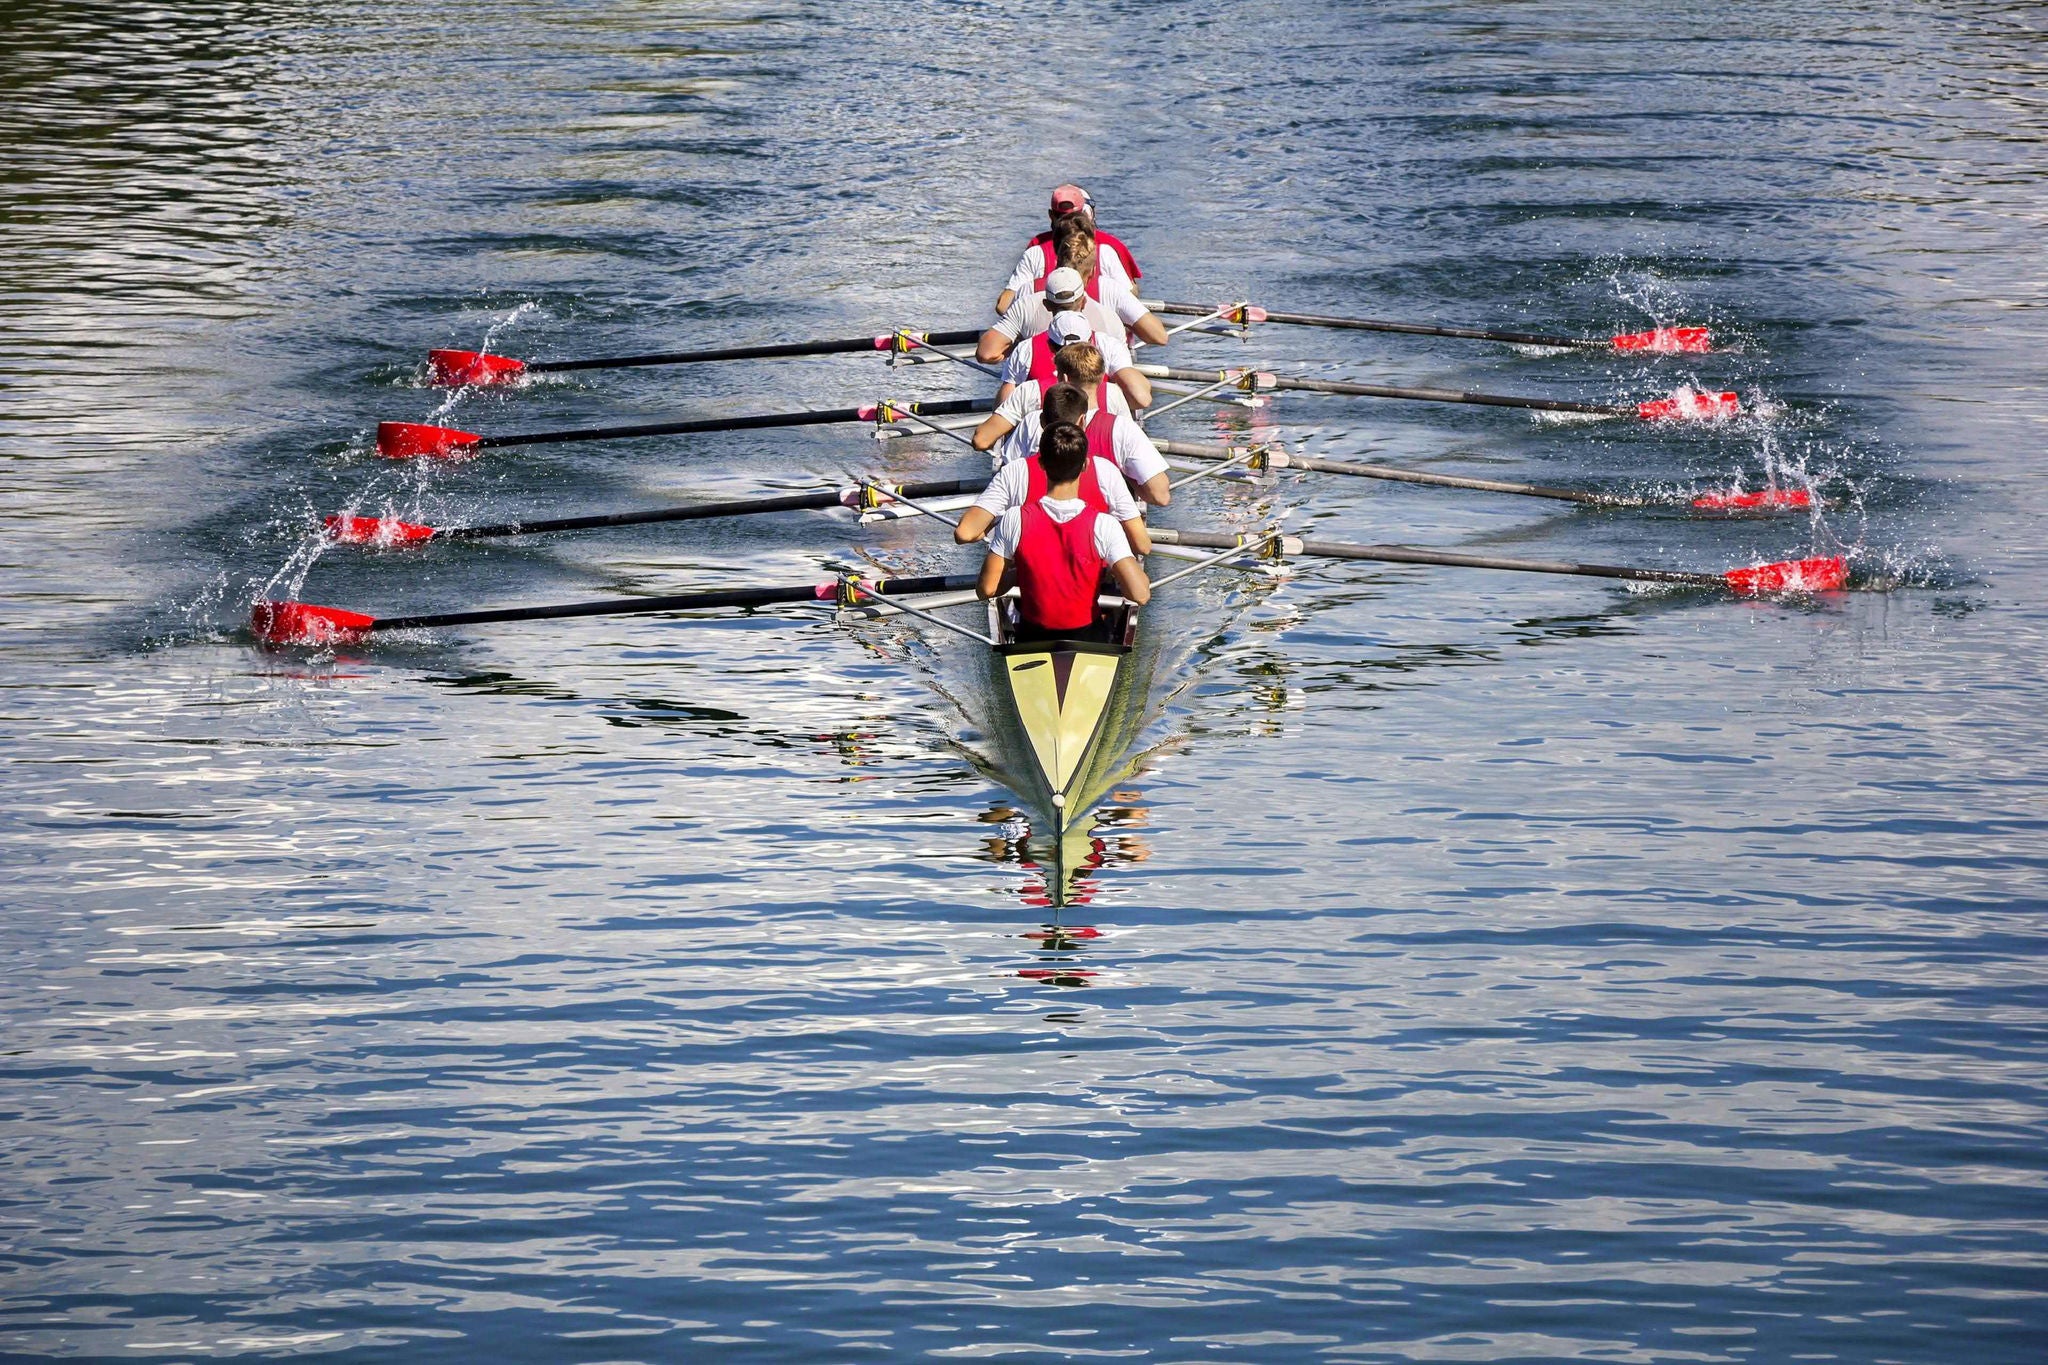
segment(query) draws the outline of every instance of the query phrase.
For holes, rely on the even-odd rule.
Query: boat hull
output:
[[[1114,774],[1130,738],[1126,721],[1139,708],[1129,705],[1138,617],[1137,606],[1116,597],[1101,601],[1094,638],[1018,641],[1013,602],[991,603],[992,658],[996,673],[994,683],[1021,741],[1015,767],[1018,777],[1028,776],[1033,802],[1061,833],[1085,815]]]

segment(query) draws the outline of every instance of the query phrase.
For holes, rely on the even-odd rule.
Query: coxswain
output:
[[[1109,252],[1101,267],[1133,291],[1142,272],[1127,246],[1120,240],[1095,226],[1093,201],[1081,186],[1064,183],[1053,190],[1049,210],[1049,229],[1031,239],[997,300],[995,310],[998,315],[1006,314],[1016,295],[1027,290],[1059,263],[1052,256],[1053,232],[1064,217],[1083,216],[1094,230],[1096,240]]]
[[[1019,640],[1085,637],[1096,630],[1096,601],[1105,569],[1127,600],[1141,605],[1149,600],[1150,584],[1121,525],[1110,515],[1092,506],[1082,497],[1082,485],[1091,473],[1086,438],[1079,426],[1064,422],[1047,426],[1038,459],[1012,467],[1037,465],[1045,482],[1043,494],[1009,510],[995,523],[977,585],[978,596],[993,599],[1014,583],[1018,590]]]
[[[1075,343],[1060,347],[1052,356],[1058,381],[1076,387],[1087,399],[1087,411],[1078,419],[1089,439],[1091,456],[1112,462],[1143,501],[1155,506],[1167,506],[1171,498],[1167,464],[1145,432],[1130,415],[1121,389],[1104,379],[1102,353],[1090,343]],[[1053,390],[1027,378],[983,421],[970,438],[975,449],[994,452],[999,465],[1027,458],[1036,449],[1045,424],[1040,409]]]
[[[1044,435],[1037,441],[1038,455],[1002,464],[976,501],[963,513],[955,532],[955,542],[968,545],[978,540],[1010,510],[1034,503],[1046,494],[1051,476],[1043,465]],[[1140,554],[1149,553],[1152,545],[1142,519],[1142,509],[1119,466],[1110,459],[1090,454],[1078,477],[1079,498],[1119,523],[1127,540]],[[1066,425],[1082,431],[1085,446],[1088,441],[1086,427],[1090,406],[1086,392],[1072,383],[1059,383],[1047,390],[1040,415],[1043,432]]]
[[[1021,343],[1005,346],[983,362],[999,359],[1003,362],[995,400],[999,406],[1016,386],[1031,378],[1039,381],[1042,389],[1057,379],[1053,357],[1060,347],[1077,342],[1090,342],[1102,352],[1106,376],[1122,390],[1132,411],[1149,406],[1153,398],[1149,379],[1134,368],[1128,347],[1114,336],[1100,333],[1081,304],[1085,298],[1078,273],[1064,267],[1047,278],[1043,301],[1049,312],[1047,326],[1025,336]],[[993,332],[983,338],[985,346]]]

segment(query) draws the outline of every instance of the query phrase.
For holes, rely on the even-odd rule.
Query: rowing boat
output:
[[[988,603],[990,651],[995,688],[1024,744],[1013,770],[1026,778],[1030,790],[1023,792],[1049,820],[1055,837],[1085,817],[1094,799],[1115,775],[1143,707],[1131,705],[1139,671],[1135,648],[1139,635],[1140,608],[1120,597],[1098,598],[1096,628],[1085,638],[1019,640],[1016,596],[1009,594]]]

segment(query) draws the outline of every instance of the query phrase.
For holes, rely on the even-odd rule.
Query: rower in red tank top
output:
[[[1019,594],[1020,638],[1082,635],[1095,626],[1095,602],[1106,567],[1127,599],[1142,604],[1149,599],[1150,586],[1121,528],[1112,517],[1089,504],[1081,488],[1091,466],[1086,453],[1086,437],[1078,426],[1064,422],[1048,427],[1041,446],[1031,499],[1005,513],[990,535],[988,553],[977,584],[978,595],[990,599],[1014,584]]]
[[[1018,265],[998,297],[995,311],[1001,316],[1031,279],[1046,274],[1056,266],[1057,231],[1063,222],[1078,221],[1086,226],[1091,237],[1111,259],[1110,271],[1119,283],[1134,292],[1142,272],[1128,246],[1116,237],[1096,227],[1093,201],[1081,187],[1067,183],[1054,190],[1048,214],[1049,228],[1029,239]]]

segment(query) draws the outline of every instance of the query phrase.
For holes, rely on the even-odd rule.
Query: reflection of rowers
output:
[[[1001,513],[988,537],[988,551],[976,589],[981,598],[994,598],[1014,584],[1018,590],[1019,639],[1085,638],[1096,629],[1096,600],[1105,568],[1125,598],[1140,605],[1148,601],[1151,587],[1122,524],[1106,510],[1105,482],[1128,497],[1113,466],[1089,458],[1087,438],[1080,426],[1068,421],[1053,422],[1049,413],[1038,457],[1022,463],[1026,484],[1024,500]],[[969,522],[963,518],[960,535],[966,540]]]

